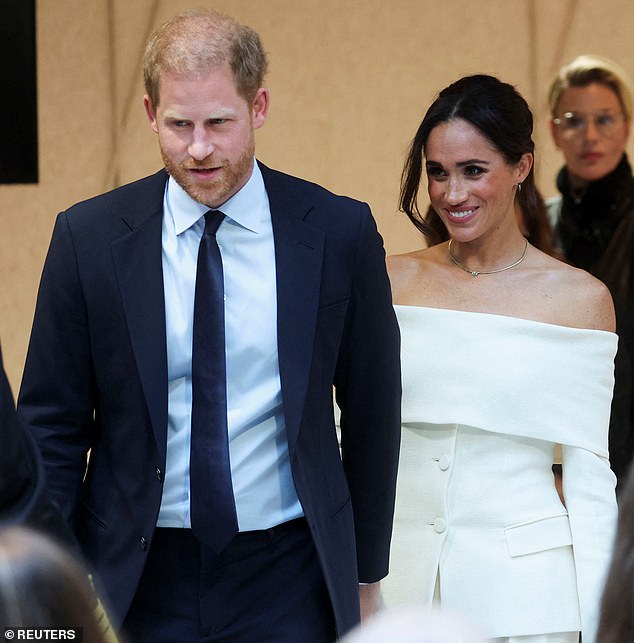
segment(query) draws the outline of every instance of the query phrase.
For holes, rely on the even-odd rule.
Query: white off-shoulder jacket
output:
[[[609,332],[572,328],[497,315],[395,305],[402,335],[403,402],[401,455],[390,572],[382,587],[386,605],[417,601],[431,604],[435,591],[442,605],[465,614],[490,637],[515,636],[582,630],[584,643],[594,643],[601,594],[612,549],[616,523],[615,480],[608,463],[607,436],[617,336]],[[565,508],[554,487],[552,468],[554,444],[562,444]]]

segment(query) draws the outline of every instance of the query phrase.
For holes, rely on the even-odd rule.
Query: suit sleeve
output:
[[[616,481],[606,458],[583,448],[563,445],[563,490],[568,512],[572,535],[573,549],[576,570],[583,639],[584,643],[595,643],[600,603],[607,572],[610,562],[616,528],[617,508],[614,489]]]
[[[392,527],[400,437],[400,413],[401,391],[400,366],[400,336],[391,298],[391,292],[385,265],[385,255],[382,241],[368,207],[363,206],[352,288],[335,380],[336,399],[341,412],[341,443],[343,463],[350,489],[355,527],[359,582],[376,582],[387,575]]]
[[[12,393],[2,365],[2,357],[0,353],[0,439],[2,446],[0,453],[0,524],[5,525],[19,524],[43,531],[65,544],[74,546],[74,541],[64,521],[49,497],[42,463],[35,443],[30,435],[24,431],[17,420]]]
[[[33,325],[18,404],[20,418],[39,445],[45,466],[52,498],[59,505],[66,520],[72,524],[78,500],[96,422],[94,413],[95,403],[88,324],[73,241],[67,215],[63,213],[58,216],[44,267],[39,289]]]

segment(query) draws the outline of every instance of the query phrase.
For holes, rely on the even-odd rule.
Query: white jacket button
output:
[[[451,460],[449,456],[447,455],[443,455],[439,458],[438,463],[438,465],[440,469],[440,470],[445,471],[449,468],[451,464]]]
[[[434,530],[437,533],[442,533],[446,530],[447,526],[446,520],[444,518],[440,517],[435,520],[433,524]]]

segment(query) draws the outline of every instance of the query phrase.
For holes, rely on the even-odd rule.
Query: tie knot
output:
[[[210,210],[204,214],[205,220],[205,225],[204,234],[209,234],[214,235],[218,229],[221,223],[225,216],[221,211],[215,210]]]

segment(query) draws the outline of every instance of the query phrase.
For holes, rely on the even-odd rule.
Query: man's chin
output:
[[[198,184],[189,180],[185,180],[180,176],[172,176],[175,180],[184,191],[193,199],[211,208],[217,207],[226,201],[229,197],[224,194],[228,191],[222,186],[215,185],[213,186],[207,186]]]
[[[188,190],[186,189],[187,194],[194,199],[194,200],[203,204],[210,208],[216,208],[226,201],[227,199],[220,195],[215,191],[211,191],[207,189],[194,189]]]
[[[220,207],[229,199],[247,182],[249,174],[247,176],[246,167],[244,172],[240,172],[241,166],[237,169],[230,166],[219,168],[219,172],[212,178],[197,177],[181,166],[177,168],[166,164],[166,169],[179,186],[192,198],[212,209]]]

